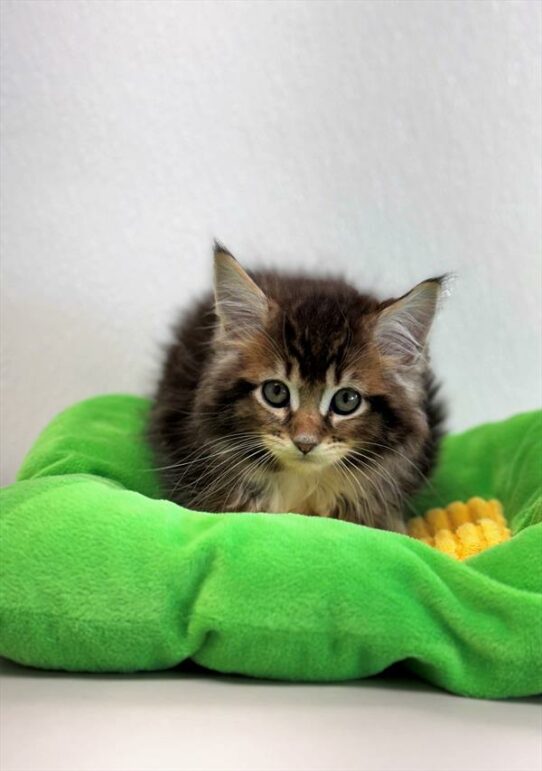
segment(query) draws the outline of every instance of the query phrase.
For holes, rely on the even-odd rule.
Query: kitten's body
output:
[[[181,319],[170,347],[151,416],[150,437],[167,496],[187,507],[210,511],[248,511],[289,512],[334,517],[370,525],[402,530],[404,499],[418,488],[434,463],[440,433],[441,411],[435,400],[434,380],[424,355],[425,337],[407,363],[407,348],[414,333],[398,335],[394,301],[382,303],[337,279],[318,279],[274,273],[253,273],[253,284],[227,252],[218,250],[216,301],[209,295]],[[361,406],[353,417],[335,414],[322,408],[343,382],[363,395]],[[284,382],[291,394],[288,407],[276,408],[263,400],[261,382]],[[297,449],[310,437],[312,451]]]

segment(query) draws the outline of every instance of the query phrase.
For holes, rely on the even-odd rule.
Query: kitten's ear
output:
[[[228,332],[241,332],[245,329],[264,324],[269,308],[268,298],[244,270],[233,256],[222,246],[215,242],[214,251],[214,275],[215,309],[224,329]]]
[[[405,366],[411,366],[417,363],[422,355],[426,341],[435,313],[441,292],[444,277],[426,280],[414,287],[411,291],[387,306],[378,314],[374,334],[375,341],[383,354],[396,359],[398,364]]]

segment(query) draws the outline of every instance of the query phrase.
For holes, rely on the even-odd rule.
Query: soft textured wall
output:
[[[540,397],[540,260],[541,231],[540,4],[535,2],[320,2],[164,2],[160,1],[3,2],[2,309],[3,395],[2,401],[3,479],[10,482],[23,454],[38,431],[54,413],[75,400],[104,391],[150,392],[162,342],[175,311],[209,283],[211,237],[218,236],[248,265],[267,263],[342,270],[360,284],[384,293],[401,293],[424,277],[452,269],[460,276],[433,335],[434,359],[451,404],[451,427],[458,428],[536,406]]]

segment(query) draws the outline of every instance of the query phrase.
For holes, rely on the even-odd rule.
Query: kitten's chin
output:
[[[275,455],[283,469],[306,475],[321,473],[324,469],[328,469],[335,464],[336,459],[332,458],[327,458],[321,455],[312,457],[309,455],[295,455],[285,454],[283,455]]]
[[[280,463],[283,470],[309,476],[321,472],[323,467],[321,464],[317,464],[313,462],[309,462],[304,459],[287,459],[289,460],[281,459]]]

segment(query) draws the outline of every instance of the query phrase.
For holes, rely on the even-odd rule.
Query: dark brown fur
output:
[[[281,472],[281,463],[258,438],[258,434],[285,438],[308,426],[318,440],[341,443],[353,448],[347,466],[364,490],[357,505],[338,499],[336,508],[324,514],[379,527],[400,528],[406,498],[418,489],[434,465],[441,432],[443,413],[432,372],[426,361],[397,381],[393,362],[379,350],[372,337],[378,314],[394,301],[381,302],[338,279],[264,273],[249,274],[270,300],[271,310],[263,330],[257,327],[236,340],[216,334],[220,324],[211,294],[199,302],[180,320],[170,345],[152,409],[149,436],[166,495],[185,506],[208,511],[257,510],[270,499],[262,495],[261,482],[246,471],[256,462],[270,480]],[[282,358],[288,376],[297,367],[307,395],[322,388],[331,366],[338,382],[346,369],[363,382],[368,409],[362,414],[333,426],[329,417],[303,408],[279,421],[252,398],[264,372],[276,365],[277,357]],[[237,435],[255,435],[234,451]],[[301,513],[323,515],[318,511],[298,507]]]

